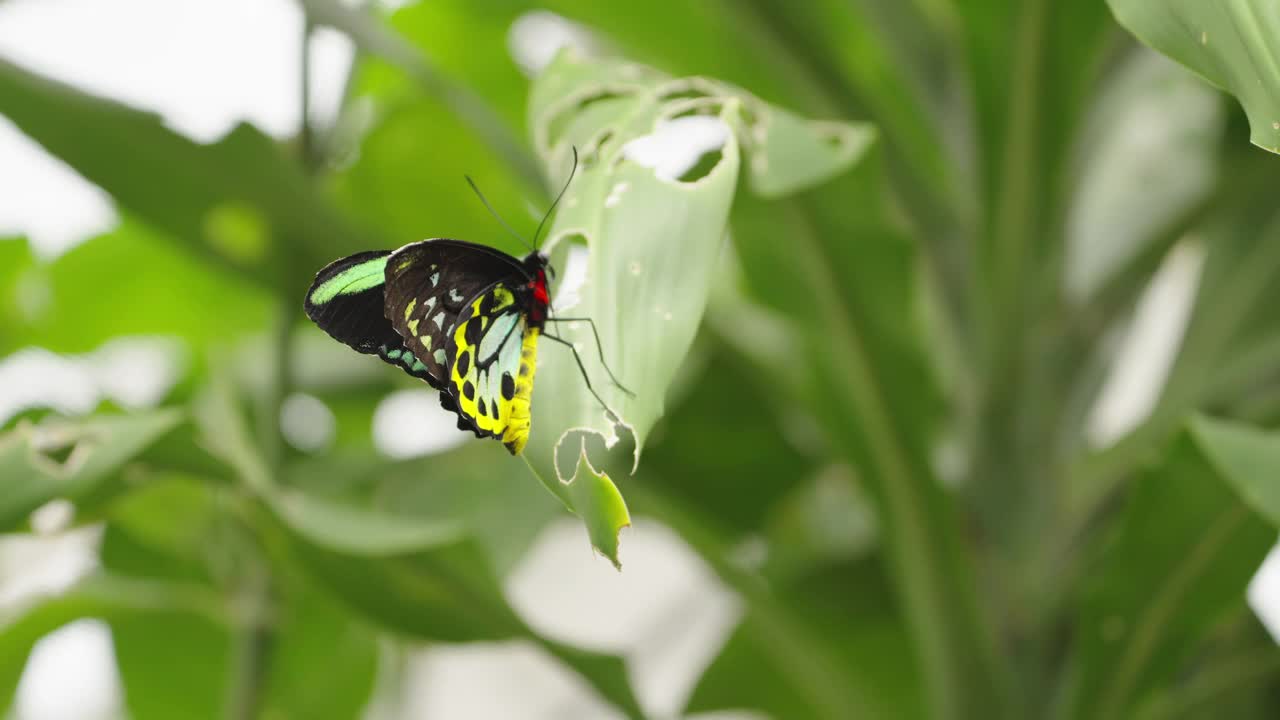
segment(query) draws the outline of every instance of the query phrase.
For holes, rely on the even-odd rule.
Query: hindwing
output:
[[[497,282],[518,283],[525,275],[517,259],[490,247],[456,240],[437,238],[409,244],[392,253],[386,261],[382,312],[407,349],[424,368],[424,376],[435,388],[444,389],[449,379],[449,338],[468,303]]]
[[[447,357],[450,373],[447,389],[456,406],[455,410],[478,436],[499,437],[512,454],[520,454],[527,440],[530,426],[530,404],[539,330],[528,326],[526,311],[509,284],[499,281],[469,301],[458,316],[456,325],[448,338]]]

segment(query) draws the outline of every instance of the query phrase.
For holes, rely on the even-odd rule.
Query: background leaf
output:
[[[251,126],[241,126],[213,146],[197,144],[164,127],[158,118],[48,80],[6,61],[0,61],[0,111],[27,133],[90,180],[107,189],[120,204],[204,258],[229,266],[269,285],[280,281],[293,261],[317,268],[339,253],[367,243],[319,197],[299,169],[285,159],[274,143]]]
[[[1242,588],[1274,540],[1274,530],[1233,492],[1239,482],[1251,483],[1261,473],[1274,478],[1275,467],[1267,469],[1252,462],[1247,455],[1256,442],[1235,437],[1213,425],[1201,423],[1193,434],[1182,434],[1161,464],[1143,475],[1134,488],[1118,533],[1084,591],[1078,626],[1070,717],[1107,718],[1128,716],[1134,704],[1178,670],[1211,627],[1243,600]],[[1245,462],[1250,474],[1242,477],[1238,474],[1239,462]]]
[[[1228,0],[1218,3],[1201,3],[1194,0],[1109,0],[1109,4],[1118,21],[1147,44],[1178,61],[1237,98],[1249,116],[1252,143],[1280,154],[1280,9],[1265,0]]]
[[[97,417],[84,422],[53,421],[36,427],[26,426],[0,436],[0,483],[5,489],[5,498],[0,507],[0,527],[12,531],[25,522],[32,511],[58,497],[80,502],[95,494],[108,496],[120,489],[105,486],[124,484],[120,469],[138,454],[172,430],[182,421],[182,413],[172,410],[121,417]],[[65,453],[61,462],[49,456],[54,453]]]

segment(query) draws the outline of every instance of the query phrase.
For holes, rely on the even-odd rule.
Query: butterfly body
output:
[[[488,246],[450,239],[439,238],[413,243],[396,250],[359,253],[336,261],[320,271],[305,298],[306,315],[331,336],[363,353],[374,354],[440,390],[441,405],[459,416],[459,428],[473,431],[479,437],[497,437],[513,455],[522,452],[530,431],[530,407],[538,341],[550,313],[546,256],[534,251],[521,260]]]

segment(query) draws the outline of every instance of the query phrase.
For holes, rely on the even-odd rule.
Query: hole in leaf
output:
[[[725,94],[726,89],[703,78],[694,77],[677,80],[666,84],[659,89],[657,97],[660,102],[666,102],[719,97]]]
[[[589,252],[586,237],[580,233],[573,233],[559,238],[558,243],[565,243],[567,249],[560,267],[556,268],[558,281],[553,288],[553,306],[558,314],[575,307],[580,302],[580,291],[586,280]]]
[[[557,145],[575,118],[590,107],[599,103],[629,98],[629,94],[605,89],[597,92],[585,95],[554,115],[548,126],[548,142],[551,147]]]
[[[622,149],[622,155],[632,162],[644,167],[651,168],[659,179],[671,181],[703,177],[711,171],[721,158],[721,151],[730,138],[730,130],[723,120],[717,117],[694,116],[659,122],[653,133],[630,140]],[[705,161],[703,169],[697,167]],[[704,158],[709,153],[712,157]]]
[[[605,150],[606,144],[613,139],[614,135],[613,130],[607,130],[584,148],[580,148],[580,165],[582,170],[589,170],[594,167],[601,157]]]
[[[660,95],[658,99],[662,102],[667,102],[679,100],[693,100],[711,97],[709,94],[697,89],[689,88],[687,89],[666,92]]]
[[[740,116],[748,131],[744,139],[749,143],[756,145],[763,144],[767,133],[767,127],[753,102],[747,101],[740,106]]]
[[[691,168],[690,168],[678,178],[679,181],[687,183],[699,180],[709,175],[723,158],[723,152],[722,148],[717,148],[703,153]]]
[[[598,160],[600,156],[605,150],[608,144],[614,139],[615,135],[612,130],[607,130],[601,135],[600,135],[593,145],[591,154],[593,161]]]
[[[714,116],[719,115],[723,108],[723,104],[722,100],[715,98],[708,98],[705,100],[688,106],[673,115],[668,116],[667,120],[674,120],[687,117],[700,116]]]
[[[33,452],[32,459],[43,471],[53,475],[63,475],[74,473],[81,465],[97,444],[94,437],[79,428],[58,424],[33,428],[30,438],[30,447]]]
[[[77,446],[76,442],[52,447],[42,447],[37,450],[42,458],[61,468],[66,466]]]

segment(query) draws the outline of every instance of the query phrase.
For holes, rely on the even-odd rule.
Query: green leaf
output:
[[[425,522],[382,511],[355,508],[304,496],[299,490],[269,500],[289,532],[293,552],[316,579],[351,608],[391,630],[416,638],[444,642],[497,641],[523,639],[537,644],[589,680],[605,698],[632,717],[644,716],[627,684],[625,668],[619,658],[570,648],[534,633],[510,608],[480,545],[464,534],[461,522]]]
[[[275,627],[263,716],[286,718],[314,718],[318,720],[354,720],[364,717],[364,711],[374,695],[378,674],[379,642],[374,630],[311,584],[300,584],[288,589]],[[335,672],[335,659],[341,660],[342,672]]]
[[[1149,692],[1169,681],[1209,631],[1229,611],[1242,607],[1245,586],[1274,541],[1275,530],[1252,504],[1241,503],[1241,496],[1260,503],[1259,483],[1271,483],[1280,471],[1274,438],[1264,441],[1251,432],[1199,420],[1180,437],[1161,463],[1138,478],[1116,535],[1097,569],[1092,571],[1081,601],[1071,673],[1071,703],[1065,717],[1099,720],[1127,717]]]
[[[752,188],[762,195],[779,196],[821,183],[854,164],[874,135],[868,127],[804,121],[726,84],[703,78],[672,79],[648,68],[621,61],[577,58],[564,52],[537,80],[531,92],[530,115],[534,144],[555,179],[569,174],[572,146],[581,152],[581,165],[547,238],[548,249],[567,239],[585,241],[589,249],[586,277],[573,308],[558,308],[564,316],[593,318],[610,369],[634,396],[611,384],[595,348],[595,336],[587,323],[555,323],[549,329],[579,347],[585,373],[613,416],[602,410],[568,349],[552,342],[540,343],[543,355],[536,394],[557,402],[534,402],[534,430],[526,451],[539,477],[565,482],[581,454],[581,434],[596,434],[611,448],[624,437],[633,448],[633,469],[652,426],[663,413],[666,390],[681,367],[705,307],[725,234],[743,150]],[[623,146],[661,130],[663,122],[683,114],[724,123],[723,145],[702,157],[708,164],[682,180],[666,179],[626,157]],[[621,526],[615,490],[588,493],[609,502],[572,505],[597,537]],[[591,466],[610,468],[597,454]],[[595,545],[608,555],[613,542]]]
[[[355,720],[369,701],[375,684],[378,645],[372,630],[328,599],[302,587],[290,587],[273,605],[273,622],[261,672],[265,686],[259,713],[264,717],[301,717],[329,720]],[[242,659],[237,653],[235,629],[212,623],[197,615],[175,611],[159,611],[111,619],[111,629],[130,716],[139,720],[180,718],[217,720],[228,716],[229,685]],[[334,672],[334,659],[340,659],[342,672]]]
[[[1237,423],[1225,422],[1202,417],[1191,421],[1191,431],[1209,459],[1219,471],[1222,479],[1227,482],[1255,513],[1280,528],[1280,466],[1280,435]]]
[[[267,495],[266,499],[287,524],[310,542],[339,551],[357,554],[392,554],[426,546],[445,545],[458,541],[465,530],[459,520],[445,519],[429,521],[394,515],[370,509],[358,508],[312,496],[300,490],[278,490]]]
[[[352,214],[381,229],[394,247],[427,237],[453,237],[494,244],[510,252],[519,254],[521,247],[503,233],[462,179],[469,173],[497,208],[518,227],[531,226],[520,221],[528,215],[523,207],[512,204],[512,199],[522,196],[522,187],[497,156],[486,151],[466,124],[449,113],[447,106],[435,99],[409,92],[392,95],[365,90],[362,96],[371,98],[383,108],[361,143],[358,157],[352,165],[337,172],[331,181],[340,201]],[[441,143],[439,138],[450,138],[449,143]]]
[[[109,339],[126,335],[169,335],[181,337],[198,357],[204,349],[266,326],[270,303],[264,290],[221,266],[211,266],[174,245],[168,236],[128,217],[116,229],[82,243],[47,265],[33,265],[23,272],[13,289],[15,306],[30,306],[30,311],[7,316],[22,322],[13,332],[0,333],[0,353],[32,344],[59,352],[82,353],[96,349]]]
[[[1068,401],[1035,385],[1040,379],[1060,376],[1056,367],[1036,355],[1038,310],[1061,301],[1065,236],[1062,226],[1079,163],[1073,154],[1082,139],[1082,119],[1102,74],[1115,27],[1101,3],[1065,3],[1048,0],[977,0],[956,15],[963,33],[975,112],[979,213],[968,256],[960,255],[968,274],[965,290],[972,318],[961,324],[965,342],[955,355],[966,372],[977,372],[972,428],[960,432],[973,435],[968,474],[981,533],[999,538],[992,544],[1005,548],[1003,564],[1034,562],[1017,556],[1034,547],[1054,491],[1042,468],[1040,449]]]
[[[780,622],[778,609],[765,602],[752,602],[742,622],[699,681],[684,712],[691,713],[747,708],[790,720],[856,718],[910,719],[926,717],[922,693],[904,627],[896,613],[883,568],[873,560],[827,567],[796,584],[774,589],[779,603],[803,622],[797,627]],[[783,635],[797,633],[823,649],[822,656],[798,655],[794,640]]]
[[[42,600],[11,615],[0,628],[0,707],[9,707],[32,648],[39,639],[73,621],[86,618],[105,620],[148,617],[157,612],[168,612],[181,609],[214,623],[227,623],[228,619],[219,597],[201,587],[185,584],[124,578],[97,573],[85,579],[61,595]]]
[[[644,716],[630,689],[622,661],[616,657],[578,650],[551,641],[531,631],[507,603],[483,553],[473,541],[463,538],[395,552],[361,553],[343,552],[309,542],[302,535],[292,534],[292,550],[311,574],[349,607],[384,627],[414,638],[443,642],[497,641],[523,639],[539,645],[588,680],[602,696],[633,719]]]
[[[549,9],[599,32],[607,45],[618,47],[623,54],[675,75],[699,75],[716,77],[750,88],[760,96],[773,101],[831,114],[834,106],[821,79],[798,58],[793,55],[778,36],[777,27],[748,3],[724,2],[690,4],[679,0],[656,0],[651,3],[609,6],[587,0],[550,0],[524,3],[526,9]]]
[[[1142,424],[1116,443],[1085,458],[1067,486],[1070,503],[1086,512],[1093,512],[1124,475],[1142,461],[1156,456],[1166,440],[1179,430],[1187,415],[1198,408],[1218,406],[1264,393],[1280,363],[1273,313],[1280,285],[1280,216],[1274,200],[1274,188],[1280,180],[1280,167],[1270,155],[1243,144],[1244,152],[1227,156],[1230,169],[1203,213],[1197,213],[1179,235],[1194,235],[1206,252],[1196,291],[1196,295],[1178,353],[1154,409]]]
[[[22,526],[31,512],[53,499],[63,498],[76,502],[92,502],[92,496],[109,496],[119,491],[126,481],[121,473],[122,468],[139,454],[178,426],[184,416],[175,409],[119,417],[95,416],[83,421],[55,420],[36,426],[24,425],[0,437],[0,486],[5,490],[0,504],[0,529],[11,531]],[[55,452],[66,452],[65,459],[59,462],[49,455]]]
[[[415,638],[446,642],[492,641],[522,639],[536,643],[587,679],[609,701],[633,719],[644,715],[632,694],[620,658],[570,649],[536,634],[515,613],[506,600],[488,558],[460,521],[445,518],[427,521],[312,496],[298,488],[285,488],[276,483],[251,438],[231,385],[223,377],[208,388],[195,415],[209,449],[235,469],[244,483],[265,505],[273,534],[282,535],[290,558],[303,566],[313,580],[352,610],[389,629]]]
[[[356,719],[373,691],[378,647],[372,630],[302,580],[292,567],[275,567],[269,589],[264,591],[259,578],[250,582],[245,569],[264,565],[245,526],[229,513],[235,506],[207,482],[177,477],[156,482],[122,499],[112,510],[103,538],[102,561],[113,573],[158,581],[183,582],[210,587],[234,613],[233,623],[216,623],[183,607],[168,608],[134,616],[109,618],[130,715],[137,718],[222,718],[232,711],[244,673],[254,673],[263,686],[258,701],[262,716]],[[258,649],[257,668],[245,668],[244,638],[256,633],[267,639]],[[332,657],[342,657],[344,670],[338,677],[332,673]],[[267,607],[260,615],[254,609],[259,603]]]
[[[505,11],[456,2],[410,4],[392,15],[389,28],[331,2],[308,0],[309,9],[347,33],[374,58],[360,66],[351,90],[356,106],[372,116],[353,162],[336,173],[331,182],[344,205],[354,215],[380,228],[396,246],[425,237],[455,237],[490,243],[517,255],[525,249],[505,235],[462,179],[470,174],[502,215],[519,228],[532,228],[529,205],[515,202],[531,192],[542,196],[542,179],[527,149],[505,149],[522,124],[528,82],[517,72],[506,51],[506,31],[510,18]],[[470,93],[474,90],[496,107],[492,112]],[[431,80],[424,82],[420,74],[428,61]],[[472,121],[478,111],[488,118],[482,123]],[[451,78],[466,78],[466,90]],[[511,138],[495,142],[495,132]],[[522,159],[512,164],[512,152]],[[491,116],[500,109],[503,118]]]
[[[240,271],[270,287],[289,277],[295,285],[308,279],[298,268],[317,268],[344,251],[369,244],[323,201],[296,163],[288,159],[272,140],[249,126],[240,126],[214,145],[200,145],[168,129],[158,117],[78,91],[0,59],[0,111],[20,129],[89,180],[103,187],[125,208],[201,256]]]
[[[953,500],[945,494],[924,458],[928,458],[941,403],[921,347],[920,329],[915,306],[915,251],[885,214],[884,183],[877,153],[872,153],[851,171],[827,185],[791,200],[766,202],[740,197],[734,211],[734,236],[753,295],[794,322],[798,340],[788,350],[791,372],[802,374],[807,403],[827,440],[853,464],[875,506],[890,571],[930,699],[930,711],[940,717],[986,717],[1004,702],[1003,671],[975,598],[975,581]]]
[[[620,570],[621,566],[618,554],[619,530],[631,524],[630,516],[622,496],[607,474],[593,468],[588,458],[585,438],[580,443],[579,459],[574,475],[568,479],[566,491],[570,500],[570,509],[578,513],[580,508],[586,510],[579,513],[583,518],[592,544]]]
[[[950,65],[957,65],[944,36],[933,32],[910,2],[819,0],[801,5],[775,0],[759,0],[724,4],[741,15],[755,17],[761,32],[776,40],[785,53],[803,57],[804,73],[820,82],[842,116],[865,118],[881,129],[886,154],[892,156],[901,172],[899,188],[921,217],[936,213],[955,218],[961,203],[951,157],[947,158],[945,113],[930,112],[929,102],[947,102],[941,98],[930,98],[930,84],[941,85]],[[911,68],[912,56],[925,53],[940,55],[926,68]],[[895,20],[911,29],[895,38],[891,26]]]
[[[499,577],[506,577],[525,555],[547,523],[561,516],[562,507],[538,485],[530,482],[523,464],[511,462],[509,457],[481,443],[469,443],[456,451],[404,465],[399,472],[384,473],[380,480],[377,507],[426,519],[447,518],[463,522],[472,536],[483,546]]]
[[[32,319],[43,303],[39,284],[33,281],[36,274],[36,263],[28,241],[24,238],[0,239],[0,351],[17,349],[18,343],[8,339],[17,337]]]
[[[1107,0],[1117,20],[1143,42],[1178,61],[1237,98],[1249,116],[1252,142],[1258,146],[1280,154],[1280,7],[1269,0],[1221,0],[1217,2],[1203,2],[1199,0]]]
[[[432,62],[442,76],[452,78],[482,98],[513,132],[524,128],[529,82],[512,57],[510,36],[513,23],[521,11],[522,0],[482,0],[478,2],[458,0],[407,3],[390,15],[388,24]],[[473,125],[458,113],[465,125]]]
[[[455,82],[453,78],[439,71],[426,54],[364,12],[350,8],[335,0],[302,0],[303,8],[312,22],[332,27],[346,33],[362,51],[395,64],[416,81],[424,92],[442,104],[496,155],[500,156],[528,187],[535,188],[541,185],[536,166],[510,126],[481,98],[474,94],[469,86]],[[451,16],[446,12],[434,30],[442,37],[448,37],[451,29],[457,38],[470,38],[475,27],[449,27]],[[481,22],[481,35],[484,29],[492,29],[495,18],[490,17],[488,22]],[[478,48],[471,47],[473,56]]]
[[[817,469],[811,447],[797,447],[808,439],[819,445],[822,438],[809,438],[803,427],[808,416],[800,416],[790,397],[779,397],[774,368],[755,366],[722,342],[709,343],[706,365],[688,373],[683,382],[689,383],[686,395],[673,400],[672,411],[658,427],[652,445],[647,449],[641,482],[658,484],[663,491],[717,518],[719,523],[744,535],[763,531],[777,507]],[[727,330],[737,335],[748,335],[750,322],[736,312],[731,315],[735,325]]]
[[[234,656],[233,629],[210,622],[205,617],[180,611],[158,611],[110,619],[110,624],[116,663],[119,671],[129,717],[139,720],[163,720],[167,718],[181,718],[185,720],[217,720],[228,715],[226,686]]]

